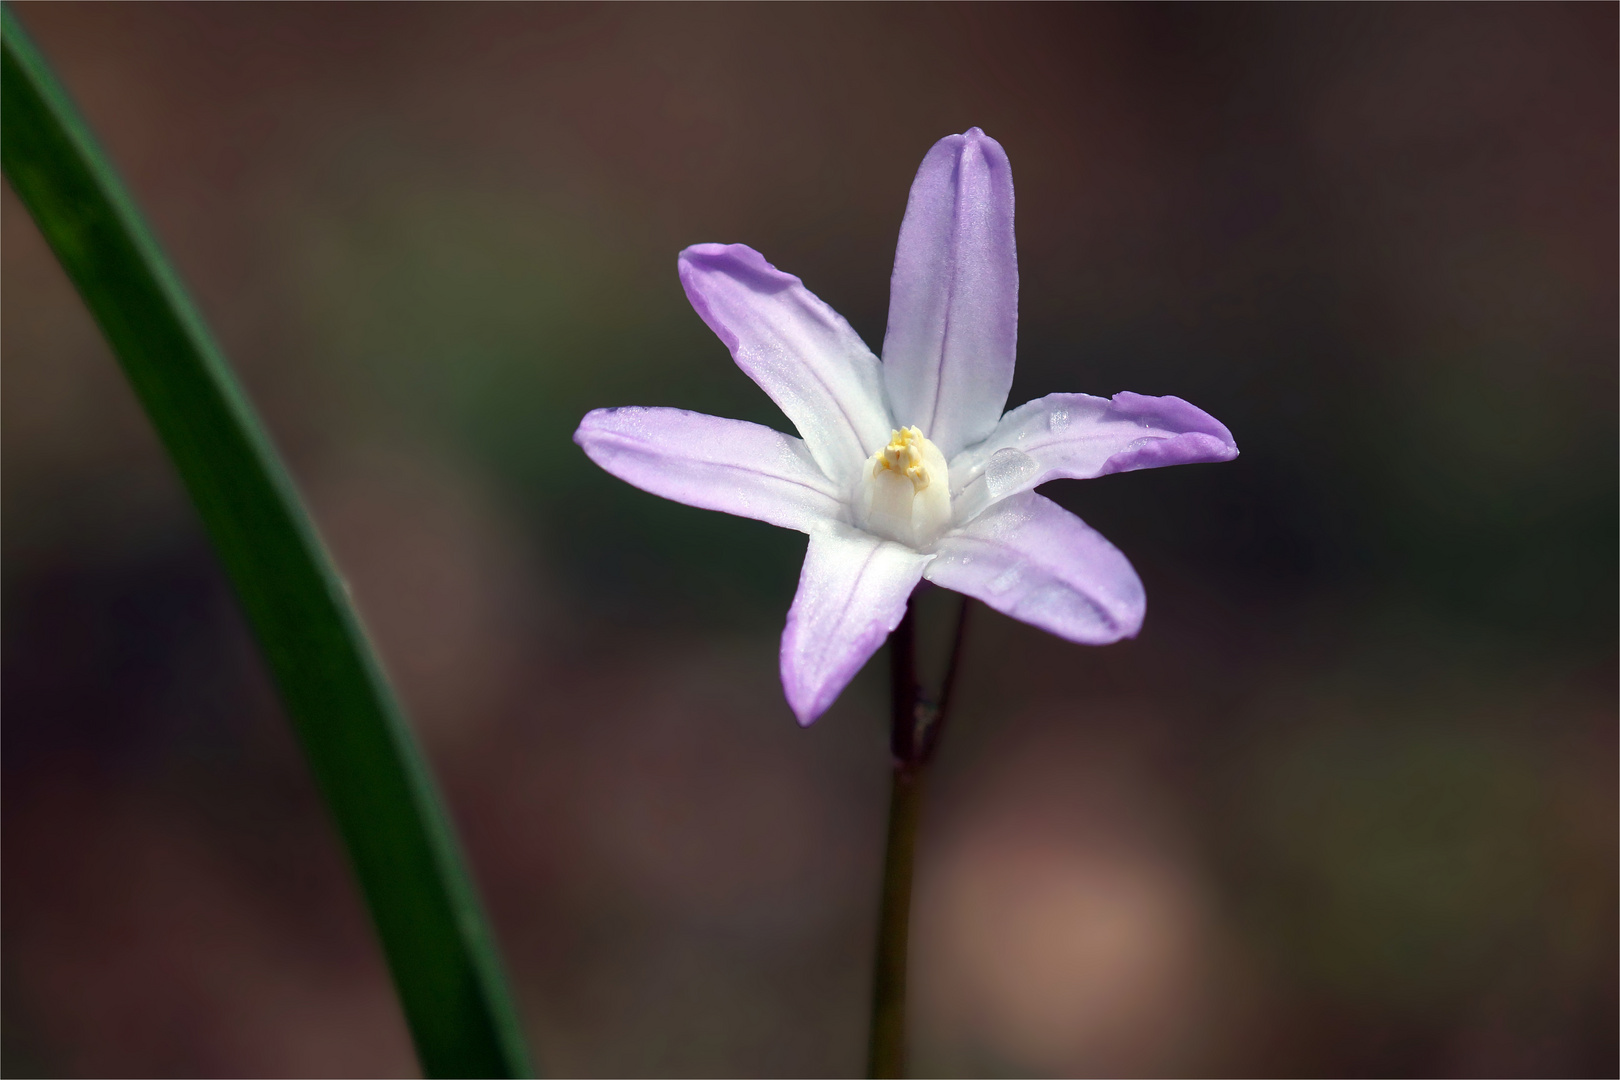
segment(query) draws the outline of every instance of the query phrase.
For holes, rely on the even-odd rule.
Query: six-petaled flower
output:
[[[679,275],[693,307],[798,429],[799,439],[760,425],[669,408],[598,409],[585,416],[574,439],[600,467],[642,489],[680,502],[768,522],[809,534],[807,554],[781,643],[781,674],[788,701],[801,723],[809,724],[826,709],[900,621],[913,588],[923,577],[1074,642],[1102,645],[1137,633],[1145,611],[1144,589],[1132,566],[1114,546],[1074,515],[1033,491],[1048,479],[1092,477],[1161,465],[1229,460],[1239,453],[1227,428],[1180,398],[1120,393],[1110,398],[1055,393],[1002,414],[1014,372],[1018,288],[1011,170],[1002,147],[977,128],[940,140],[927,154],[913,183],[896,250],[888,324],[881,363],[842,318],[800,284],[745,245],[696,244],[679,255]]]

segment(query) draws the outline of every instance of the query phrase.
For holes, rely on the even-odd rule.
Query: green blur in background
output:
[[[641,403],[785,424],[684,301],[673,260],[691,242],[747,242],[881,343],[894,242],[915,165],[936,138],[978,124],[1005,146],[1015,168],[1022,291],[1015,403],[1057,390],[1178,394],[1229,424],[1244,455],[1234,462],[1047,486],[1134,560],[1150,600],[1138,641],[1084,650],[980,608],[921,837],[914,945],[915,1070],[927,1074],[1613,1075],[1616,1070],[1616,448],[1617,16],[1613,6],[1205,7],[52,6],[17,10],[85,111],[224,343],[310,499],[443,781],[493,917],[539,1064],[558,1075],[852,1074],[861,1067],[885,802],[885,665],[875,663],[811,730],[797,729],[776,682],[776,648],[805,541],[779,529],[662,502],[596,471],[569,438],[588,408]],[[199,524],[102,340],[10,189],[3,195],[3,857],[3,1070],[10,1075],[380,1075],[412,1071],[411,1047],[347,870]],[[941,649],[950,604],[924,608],[923,643]]]

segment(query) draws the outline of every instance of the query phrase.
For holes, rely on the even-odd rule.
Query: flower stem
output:
[[[904,1075],[906,1030],[906,976],[914,847],[921,800],[922,777],[918,768],[897,763],[893,772],[879,928],[869,1060],[869,1076],[876,1078],[897,1078]]]
[[[871,1078],[896,1078],[904,1075],[906,1042],[906,994],[910,907],[915,849],[925,766],[933,757],[956,681],[969,603],[964,597],[956,628],[951,655],[937,706],[927,701],[920,692],[916,671],[914,602],[908,602],[906,613],[890,637],[892,709],[891,748],[894,758],[881,900],[868,1065]]]

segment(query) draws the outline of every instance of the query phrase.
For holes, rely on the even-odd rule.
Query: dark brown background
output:
[[[1180,394],[1228,422],[1244,452],[1237,462],[1050,486],[1134,559],[1151,600],[1140,640],[1088,651],[982,610],[925,823],[915,934],[916,1068],[921,1074],[1615,1075],[1616,1059],[1616,7],[1609,5],[1151,7],[20,5],[18,12],[89,115],[208,314],[307,491],[444,780],[494,916],[539,1062],[554,1075],[850,1074],[860,1069],[884,800],[883,665],[876,663],[808,733],[794,726],[776,680],[776,646],[804,542],[798,535],[664,503],[599,473],[568,440],[589,407],[656,403],[783,423],[684,303],[673,257],[694,241],[749,242],[881,341],[892,247],[915,165],[935,138],[980,124],[1014,161],[1023,288],[1016,402],[1055,390]],[[377,1075],[413,1069],[408,1043],[350,882],[243,627],[181,491],[96,332],[9,189],[4,196],[4,1070],[11,1075]]]

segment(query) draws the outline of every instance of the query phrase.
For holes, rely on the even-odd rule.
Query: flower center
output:
[[[854,505],[859,525],[870,533],[919,548],[931,543],[950,521],[951,515],[947,465],[939,449],[914,426],[893,431],[888,445],[872,455],[862,476]]]

